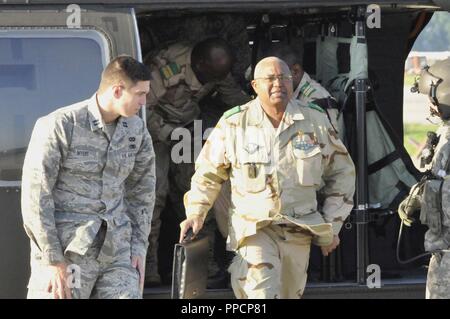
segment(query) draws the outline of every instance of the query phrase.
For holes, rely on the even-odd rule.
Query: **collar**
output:
[[[120,116],[117,122],[116,128],[112,137],[111,141],[114,143],[118,141],[122,140],[123,137],[126,136],[129,130],[129,124],[130,124],[128,119],[124,117]]]
[[[291,99],[288,103],[281,122],[282,130],[286,129],[286,128],[295,123],[293,122],[306,119],[299,104],[295,99]],[[247,126],[253,126],[262,127],[263,120],[266,115],[259,99],[255,98],[251,103],[248,110],[247,117]]]
[[[303,93],[304,89],[308,86],[311,81],[311,79],[308,73],[304,72],[301,80],[299,84],[295,90],[293,94],[293,97],[297,98]]]
[[[97,93],[95,93],[88,101],[88,110],[90,126],[92,131],[95,131],[104,127],[104,123],[101,115],[97,101]]]
[[[292,98],[289,102],[286,108],[283,118],[282,123],[286,123],[289,126],[295,123],[293,122],[295,121],[304,120],[305,118],[299,103],[294,99],[296,98]]]
[[[277,132],[277,134],[280,134],[288,129],[295,124],[295,121],[300,121],[305,119],[304,113],[300,103],[294,98],[292,98],[289,102],[287,106],[283,117]]]
[[[88,114],[91,131],[95,131],[101,129],[105,126],[105,124],[102,118],[97,101],[97,92],[88,101]],[[114,135],[114,139],[118,140],[124,136],[128,130],[129,122],[127,118],[120,116],[117,121],[116,128]]]
[[[262,127],[262,124],[264,117],[265,114],[260,101],[258,97],[251,102],[251,103],[248,110],[247,117],[247,126],[253,126]]]

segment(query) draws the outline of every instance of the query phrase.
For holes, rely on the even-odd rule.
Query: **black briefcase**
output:
[[[188,235],[182,244],[175,244],[174,251],[171,299],[192,299],[201,297],[204,293],[207,285],[208,269],[208,253],[209,245],[207,237],[190,239],[191,235]]]

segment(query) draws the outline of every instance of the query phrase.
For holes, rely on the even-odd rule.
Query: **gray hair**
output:
[[[263,71],[267,64],[275,62],[277,62],[284,66],[286,69],[286,73],[287,71],[290,75],[290,70],[288,65],[281,59],[277,57],[272,56],[264,58],[258,62],[255,68],[254,77],[255,78],[260,77]]]

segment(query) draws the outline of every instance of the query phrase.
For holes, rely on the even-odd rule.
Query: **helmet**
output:
[[[422,71],[418,85],[418,92],[424,94],[428,95],[431,103],[436,106],[439,112],[439,116],[443,119],[446,120],[450,119],[450,58],[437,62],[431,66],[426,66]]]

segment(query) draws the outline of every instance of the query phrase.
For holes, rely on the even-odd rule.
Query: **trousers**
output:
[[[307,278],[307,272],[312,236],[305,230],[294,224],[272,224],[261,229],[255,234],[245,239],[241,247],[237,250],[235,258],[229,268],[231,276],[231,283],[236,299],[294,299],[302,297]]]

